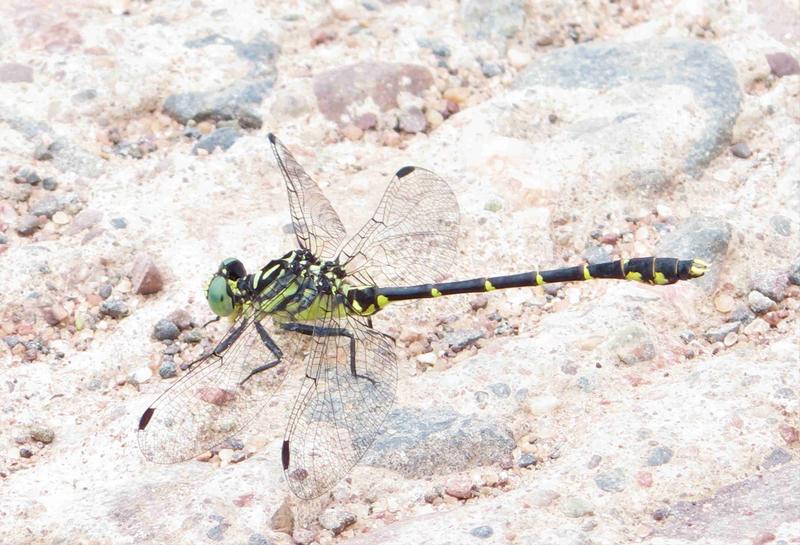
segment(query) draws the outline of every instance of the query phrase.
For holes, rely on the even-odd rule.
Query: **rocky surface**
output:
[[[647,543],[655,545],[796,543],[800,538],[800,214],[800,82],[797,2],[634,2],[542,3],[472,0],[426,3],[390,0],[232,3],[208,0],[189,4],[119,0],[60,2],[0,2],[0,449],[0,542],[18,544],[82,543],[413,544]],[[289,495],[281,465],[282,436],[303,371],[300,364],[247,429],[190,462],[172,465],[148,464],[137,447],[136,430],[142,411],[225,333],[225,323],[211,323],[203,289],[222,259],[238,255],[251,270],[295,247],[284,187],[265,137],[276,132],[330,199],[351,233],[371,214],[392,174],[407,163],[433,169],[450,183],[459,201],[462,229],[454,279],[657,254],[703,258],[712,268],[702,280],[658,288],[627,282],[597,282],[505,291],[387,308],[374,324],[395,338],[400,369],[397,401],[368,454],[327,495],[305,503]]]

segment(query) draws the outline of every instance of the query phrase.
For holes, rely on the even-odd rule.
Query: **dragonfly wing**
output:
[[[286,183],[294,231],[299,244],[303,248],[308,249],[316,257],[323,259],[331,259],[344,240],[346,231],[339,217],[316,183],[304,170],[289,151],[271,132],[269,137],[276,160]]]
[[[297,348],[295,335],[287,339],[275,334],[277,329],[268,319],[257,321],[252,312],[237,321],[213,352],[198,360],[189,371],[160,396],[141,416],[138,432],[138,444],[145,458],[155,463],[173,463],[190,459],[220,444],[241,431],[259,412],[286,377]],[[262,339],[264,331],[277,343],[283,353],[281,362],[269,369],[250,376],[251,371],[276,360],[276,356]]]
[[[443,279],[456,258],[459,223],[459,212],[457,200],[452,190],[444,180],[433,172],[417,167],[404,167],[399,170],[391,181],[374,215],[344,247],[339,259],[348,273],[364,284],[400,286],[427,283]]]
[[[312,324],[313,333],[306,374],[289,420],[283,445],[282,460],[289,487],[300,498],[309,499],[319,496],[344,477],[361,458],[372,443],[395,400],[397,377],[397,366],[393,339],[368,327],[363,319],[354,317],[320,319]]]

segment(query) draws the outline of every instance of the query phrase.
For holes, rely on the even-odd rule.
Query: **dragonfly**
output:
[[[608,262],[459,281],[441,282],[456,257],[459,222],[458,200],[447,182],[429,170],[411,165],[400,168],[392,178],[373,216],[348,240],[343,223],[314,180],[303,169],[288,149],[271,133],[267,136],[286,185],[293,229],[298,247],[249,274],[240,259],[224,259],[206,287],[208,305],[217,318],[230,318],[232,324],[213,350],[187,365],[187,371],[145,410],[138,423],[138,444],[146,460],[158,463],[175,463],[193,459],[233,438],[262,413],[293,367],[305,370],[288,420],[281,448],[281,462],[290,491],[301,499],[312,499],[325,493],[350,472],[372,444],[395,401],[398,370],[394,339],[373,327],[372,317],[392,303],[553,283],[605,279],[633,280],[662,286],[703,276],[709,265],[701,260],[654,257],[623,259]]]

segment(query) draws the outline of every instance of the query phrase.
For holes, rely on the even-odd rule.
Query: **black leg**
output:
[[[350,370],[352,375],[357,378],[365,379],[375,385],[375,380],[367,376],[358,374],[356,366],[356,339],[352,332],[345,328],[326,328],[316,327],[306,324],[290,322],[281,325],[282,329],[299,333],[310,336],[314,335],[323,337],[332,336],[341,336],[350,338]]]
[[[239,384],[240,386],[255,375],[264,371],[271,369],[280,363],[283,357],[283,353],[260,322],[256,322],[255,327],[263,343],[272,353],[276,358],[276,360],[259,366],[251,370],[247,377],[244,378]]]

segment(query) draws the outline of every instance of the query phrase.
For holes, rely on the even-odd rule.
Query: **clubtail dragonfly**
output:
[[[345,243],[345,227],[327,199],[283,144],[271,133],[268,138],[287,187],[293,228],[299,247],[248,275],[239,259],[225,259],[207,287],[208,304],[217,317],[228,317],[234,322],[214,350],[188,365],[189,371],[167,389],[140,417],[137,441],[145,457],[152,462],[173,463],[191,459],[236,435],[261,412],[293,366],[305,364],[305,375],[288,421],[281,450],[282,464],[290,490],[300,498],[309,499],[321,495],[346,475],[370,447],[395,400],[398,371],[393,339],[373,328],[372,316],[393,302],[527,286],[596,279],[624,279],[656,284],[668,284],[704,275],[707,265],[700,260],[648,257],[452,282],[439,282],[455,259],[459,222],[457,199],[446,181],[427,169],[405,166],[396,172],[370,221]]]

